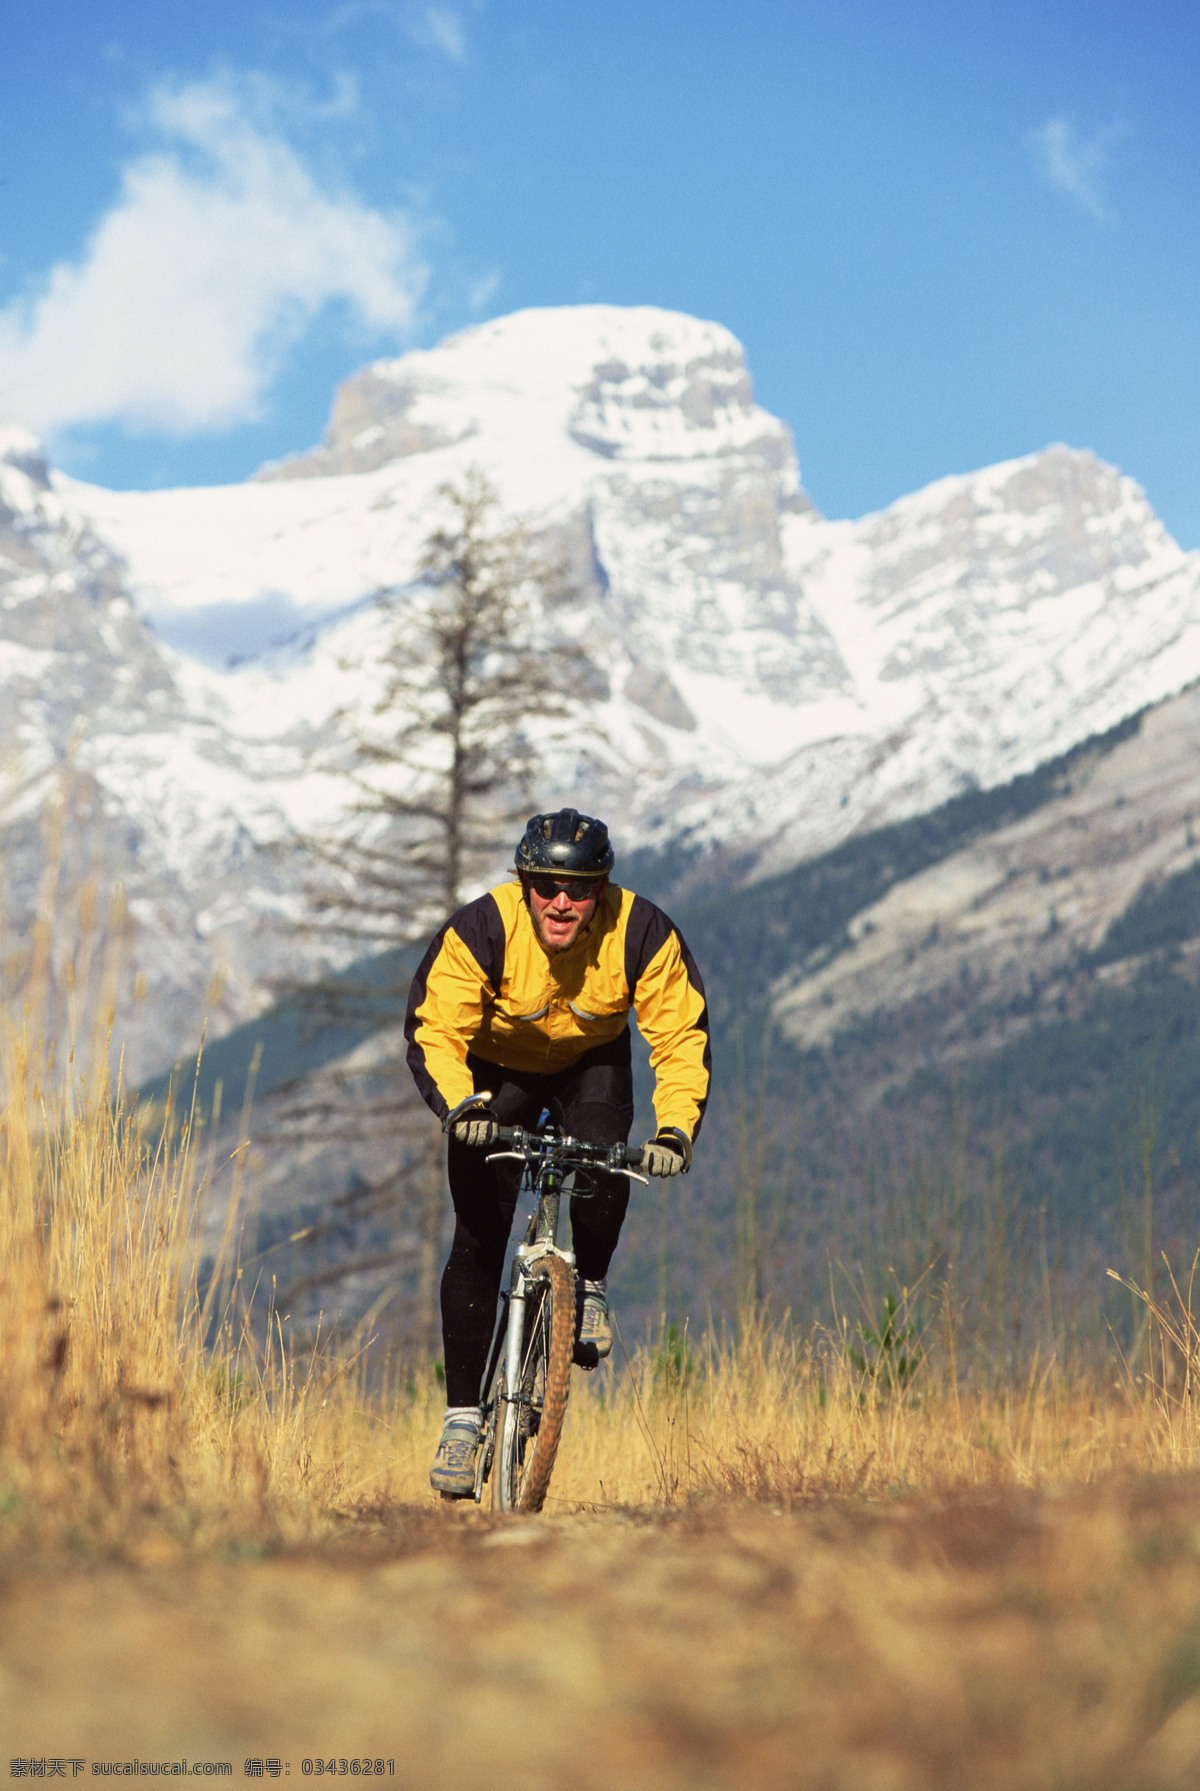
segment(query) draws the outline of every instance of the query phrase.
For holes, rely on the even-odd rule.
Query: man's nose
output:
[[[555,908],[570,908],[572,901],[570,894],[564,889],[559,889],[556,893],[552,901],[551,906]]]

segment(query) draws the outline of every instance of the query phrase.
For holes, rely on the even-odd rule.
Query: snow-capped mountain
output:
[[[597,672],[587,726],[548,754],[544,801],[575,799],[610,815],[621,847],[679,841],[722,851],[745,877],[784,867],[857,829],[924,809],[966,785],[998,783],[1200,676],[1200,556],[1184,554],[1166,535],[1137,486],[1090,455],[1060,447],[935,485],[859,522],[822,520],[804,495],[788,428],[755,405],[741,345],[722,327],[660,310],[591,306],[517,313],[356,375],[338,392],[324,444],[237,487],[114,494],[48,472],[26,436],[0,436],[1,671],[7,694],[0,822],[26,829],[68,755],[104,828],[100,867],[129,885],[134,963],[165,965],[156,1041],[179,1029],[212,971],[229,972],[222,1019],[250,1011],[273,970],[302,963],[304,947],[287,923],[297,910],[303,867],[279,842],[329,821],[345,798],[337,750],[378,687],[379,594],[411,583],[443,486],[479,466],[511,512],[553,540],[575,574],[555,624],[585,645]]]
[[[266,843],[280,833],[277,803],[229,735],[222,712],[211,717],[187,687],[186,664],[165,649],[129,599],[124,565],[55,483],[31,437],[11,427],[0,430],[0,834],[2,844],[6,993],[21,985],[40,948],[34,916],[44,919],[51,981],[69,991],[78,1025],[103,1024],[110,1000],[138,1009],[127,1062],[134,1076],[177,1053],[181,1030],[206,1009],[220,1028],[262,1003],[265,981],[295,960],[281,923],[294,899],[299,867]]]

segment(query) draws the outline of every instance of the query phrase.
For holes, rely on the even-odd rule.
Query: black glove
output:
[[[475,1148],[485,1148],[495,1141],[500,1122],[495,1114],[486,1109],[475,1108],[462,1115],[449,1127],[450,1135],[457,1143]]]
[[[653,1139],[647,1141],[643,1149],[642,1167],[650,1176],[671,1176],[685,1172],[690,1168],[692,1157],[691,1142],[680,1128],[668,1127],[661,1129]]]

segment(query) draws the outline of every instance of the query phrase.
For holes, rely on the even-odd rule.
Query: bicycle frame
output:
[[[518,1158],[527,1162],[526,1181],[534,1195],[534,1204],[524,1240],[517,1247],[511,1264],[509,1290],[502,1297],[504,1310],[498,1324],[489,1371],[482,1393],[486,1404],[489,1386],[495,1382],[495,1356],[502,1341],[505,1346],[504,1380],[496,1385],[495,1410],[488,1427],[492,1447],[481,1448],[478,1459],[475,1498],[481,1503],[485,1478],[502,1450],[505,1425],[520,1423],[521,1365],[525,1336],[526,1307],[532,1288],[532,1264],[552,1251],[563,1259],[574,1277],[575,1254],[557,1246],[562,1177],[547,1163],[544,1149],[537,1164],[530,1164],[524,1151],[493,1153],[493,1157]]]

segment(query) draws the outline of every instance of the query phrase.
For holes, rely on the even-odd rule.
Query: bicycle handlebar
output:
[[[643,1150],[622,1144],[602,1145],[579,1139],[550,1130],[544,1132],[500,1125],[496,1133],[496,1141],[532,1156],[549,1147],[555,1163],[563,1167],[594,1166],[615,1171],[640,1168],[643,1158]]]

